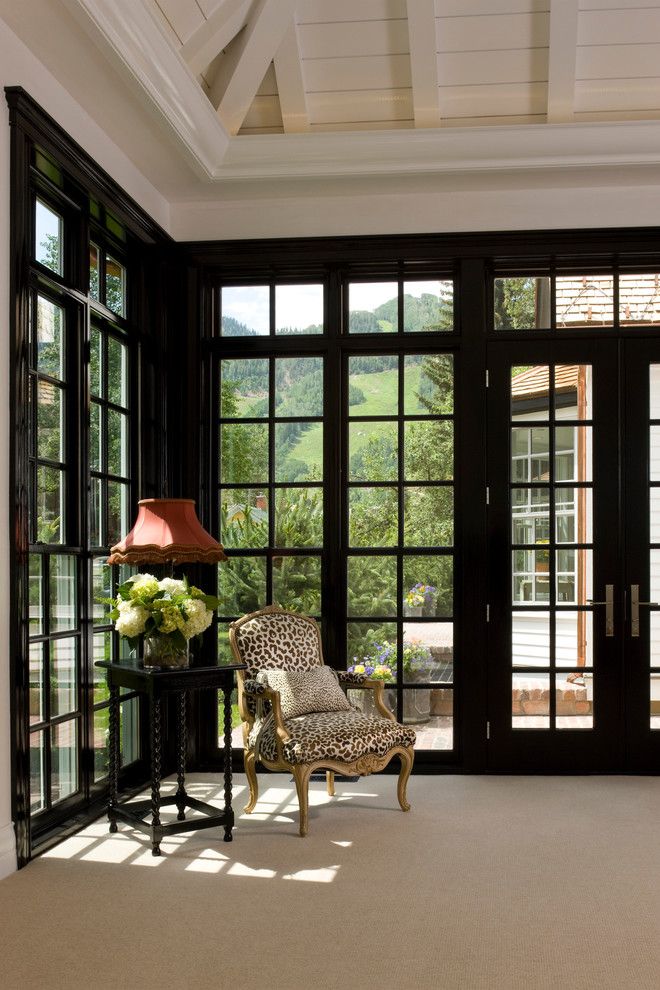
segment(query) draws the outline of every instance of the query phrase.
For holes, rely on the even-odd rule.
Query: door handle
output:
[[[606,584],[605,589],[605,601],[587,600],[587,604],[596,605],[605,605],[605,633],[606,637],[614,637],[614,588],[613,584]]]
[[[640,634],[640,629],[639,610],[640,606],[652,606],[660,604],[656,602],[639,601],[639,584],[631,584],[631,637],[638,638]]]

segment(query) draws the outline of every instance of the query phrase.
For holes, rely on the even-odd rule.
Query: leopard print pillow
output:
[[[285,720],[314,712],[350,711],[351,706],[340,686],[335,672],[331,667],[321,666],[312,670],[302,671],[269,669],[258,674],[257,680],[280,692],[282,717]]]

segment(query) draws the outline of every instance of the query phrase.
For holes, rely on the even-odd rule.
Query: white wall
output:
[[[660,186],[657,173],[638,168],[617,170],[605,169],[518,171],[400,178],[389,180],[309,181],[231,185],[215,191],[212,197],[170,202],[172,236],[177,240],[194,240],[470,232],[489,231],[598,228],[660,225]]]
[[[78,141],[154,219],[167,229],[169,225],[169,210],[167,202],[29,51],[0,19],[0,87],[20,85]],[[6,485],[0,496],[0,878],[16,868],[14,832],[11,817],[10,722],[9,587],[10,511]],[[0,96],[0,285],[0,397],[0,478],[8,479],[9,469],[9,359],[10,349],[9,326],[10,300],[9,293],[10,137],[7,106],[2,92]]]

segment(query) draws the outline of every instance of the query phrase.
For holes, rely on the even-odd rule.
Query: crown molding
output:
[[[660,166],[660,120],[561,123],[424,129],[249,135],[230,137],[193,73],[175,49],[148,0],[64,0],[84,17],[98,44],[137,80],[146,99],[158,109],[164,127],[177,135],[202,178],[212,185],[227,181],[411,175],[602,167]]]

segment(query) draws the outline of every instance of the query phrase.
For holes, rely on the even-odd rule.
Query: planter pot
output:
[[[145,669],[156,669],[187,668],[189,664],[189,656],[188,643],[184,648],[174,645],[168,636],[149,636],[144,638],[143,651],[143,665]]]
[[[406,617],[415,618],[422,617],[424,610],[424,606],[411,606],[404,603],[403,608],[403,615]]]

